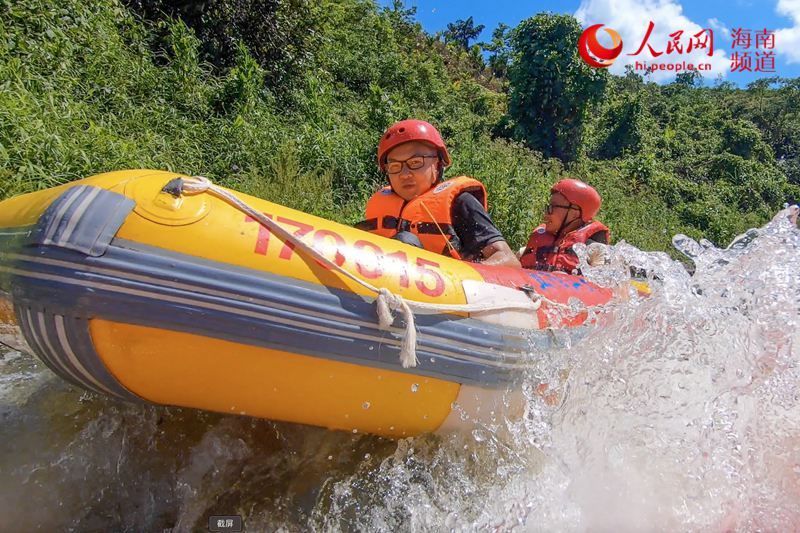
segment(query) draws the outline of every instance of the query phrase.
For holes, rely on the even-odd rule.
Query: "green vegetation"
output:
[[[511,35],[511,60],[509,68],[510,91],[509,100],[509,116],[513,123],[513,134],[525,141],[527,145],[541,152],[546,156],[556,157],[566,162],[573,162],[580,154],[584,127],[589,109],[602,99],[609,76],[605,70],[592,68],[585,64],[576,52],[575,45],[580,37],[582,30],[576,19],[568,15],[541,14],[521,22]]]
[[[682,232],[724,244],[743,229],[764,223],[785,201],[800,199],[800,80],[764,79],[742,91],[724,83],[704,88],[694,76],[683,76],[666,87],[649,83],[632,73],[618,78],[580,64],[573,42],[581,29],[570,16],[539,15],[522,22],[518,28],[497,27],[490,43],[469,46],[477,27],[471,19],[454,23],[446,35],[427,35],[400,2],[386,10],[367,0],[307,1],[211,0],[199,3],[176,0],[96,0],[0,0],[0,199],[114,169],[150,167],[202,174],[228,186],[344,223],[357,222],[366,199],[383,181],[375,165],[375,146],[382,131],[395,120],[415,116],[437,124],[450,145],[455,163],[447,175],[470,174],[486,182],[490,192],[490,213],[513,246],[521,246],[548,197],[548,187],[562,176],[574,176],[594,184],[606,199],[600,218],[610,225],[614,236],[646,249],[669,250],[671,234]]]

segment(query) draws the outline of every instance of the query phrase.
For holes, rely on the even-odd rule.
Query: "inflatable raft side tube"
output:
[[[245,415],[352,431],[367,432],[398,438],[435,430],[449,414],[461,385],[413,374],[250,346],[202,336],[97,320],[91,321],[93,339],[102,346],[114,346],[105,355],[113,370],[126,377],[131,388],[149,400],[158,403],[184,406],[231,414]]]
[[[399,335],[378,330],[373,302],[348,293],[329,291],[290,279],[259,273],[246,276],[177,260],[174,254],[165,258],[110,246],[104,257],[82,259],[78,254],[49,247],[34,254],[14,254],[15,299],[33,306],[44,298],[48,298],[48,308],[56,311],[212,336],[223,339],[432,376],[437,378],[495,386],[515,381],[514,376],[527,362],[532,334],[542,349],[552,345],[552,336],[545,331],[530,332],[451,315],[420,315],[418,325],[420,331],[419,354],[424,360],[417,369],[399,369]]]

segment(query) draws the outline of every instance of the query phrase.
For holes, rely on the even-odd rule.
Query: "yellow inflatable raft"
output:
[[[188,194],[181,186],[193,182],[186,176],[162,171],[130,170],[104,174],[0,202],[0,284],[10,297],[16,319],[29,345],[47,366],[63,378],[86,389],[128,400],[189,407],[398,437],[460,426],[499,408],[517,388],[533,349],[547,349],[558,337],[547,331],[559,327],[579,336],[583,316],[554,320],[553,306],[578,300],[589,306],[609,301],[610,292],[575,276],[485,266],[458,261],[238,193],[226,191],[293,235],[294,243],[218,196],[210,193]],[[402,360],[403,342],[409,343],[406,319],[382,329],[376,313],[377,294],[369,286],[431,307],[423,314],[414,311],[414,361]]]

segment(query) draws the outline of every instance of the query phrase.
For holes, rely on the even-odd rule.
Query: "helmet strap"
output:
[[[579,213],[578,219],[573,219],[572,221],[567,222],[567,217],[566,214],[560,225],[558,230],[555,235],[557,240],[562,237],[562,233],[566,227],[573,223],[575,220],[579,220],[583,223],[582,209],[579,205],[570,203],[570,209],[573,205],[578,209]],[[570,232],[566,232],[565,234]]]
[[[435,182],[436,183],[442,182],[445,169],[445,167],[442,158],[440,157],[438,161],[439,164],[437,178]]]

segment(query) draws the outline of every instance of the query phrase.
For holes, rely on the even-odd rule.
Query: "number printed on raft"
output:
[[[357,273],[367,280],[374,280],[386,277],[397,277],[399,286],[409,288],[412,282],[419,291],[428,296],[435,297],[441,296],[445,290],[445,281],[439,270],[439,263],[417,257],[412,269],[405,251],[387,253],[377,244],[364,240],[359,240],[349,247],[344,238],[335,231],[328,229],[317,229],[306,223],[280,216],[274,217],[270,214],[264,213],[267,218],[272,219],[281,224],[295,236],[314,247],[339,267],[354,266]],[[270,245],[271,232],[260,224],[253,253],[266,256]],[[296,246],[292,243],[279,241],[280,249],[277,258],[291,261]],[[245,216],[245,222],[258,222],[250,216]],[[323,268],[330,269],[330,267],[317,261]],[[355,252],[352,256],[347,252]]]

